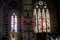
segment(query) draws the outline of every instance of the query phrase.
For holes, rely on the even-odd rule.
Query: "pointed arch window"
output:
[[[11,32],[17,32],[17,16],[14,12],[13,15],[11,17]]]
[[[36,33],[39,32],[50,32],[50,17],[48,8],[46,2],[40,1],[39,1],[35,4],[34,8],[32,21],[32,25],[33,29]]]

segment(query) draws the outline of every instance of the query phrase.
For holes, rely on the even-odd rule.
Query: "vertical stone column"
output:
[[[23,33],[24,39],[25,40],[29,40],[27,39],[32,40],[37,40],[33,37],[35,37],[34,31],[33,33],[30,23],[30,20],[31,22],[33,12],[32,7],[32,0],[22,0],[23,13],[24,16],[26,20],[26,26]]]

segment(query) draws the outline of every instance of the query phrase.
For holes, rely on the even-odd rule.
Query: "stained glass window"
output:
[[[38,32],[50,32],[50,19],[49,12],[46,2],[40,1],[39,1],[35,4],[34,8],[32,21],[32,26],[33,30],[37,33]]]
[[[17,32],[17,16],[14,12],[13,15],[11,17],[11,32]]]

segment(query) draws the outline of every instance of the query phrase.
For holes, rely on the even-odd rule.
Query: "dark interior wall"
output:
[[[59,11],[60,5],[59,4],[60,4],[60,1],[59,0],[49,0],[51,2],[52,2],[51,5],[49,5],[49,6],[51,10],[50,11],[51,11],[51,17],[52,17],[51,22],[53,24],[51,26],[54,26],[52,27],[52,33],[54,31],[54,33],[56,33],[58,36],[60,32],[59,31],[60,31],[60,27],[59,26],[60,26],[60,18],[59,17],[60,15],[59,14],[60,14],[60,11]],[[48,1],[48,0],[47,0]]]
[[[55,4],[51,1],[47,1],[50,14],[50,21],[51,25],[50,23],[51,29],[51,33],[58,33],[58,21],[57,16],[58,18],[57,14],[57,10],[56,5],[53,5]]]
[[[3,35],[3,8],[1,4],[0,6],[0,39],[2,39]]]
[[[58,14],[59,18],[58,16],[59,20],[59,34],[60,32],[60,4],[58,8],[59,12],[59,16]]]
[[[58,25],[58,35],[60,36],[59,32],[60,34],[60,1],[58,1],[60,0],[56,1],[55,5],[56,3],[57,13]]]

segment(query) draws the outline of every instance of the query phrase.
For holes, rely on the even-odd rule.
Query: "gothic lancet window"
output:
[[[17,32],[17,16],[14,12],[13,15],[11,17],[11,32]]]
[[[38,1],[35,5],[33,9],[34,9],[33,12],[32,25],[33,30],[37,33],[38,32],[50,32],[50,19],[49,12],[46,2],[40,1]]]

